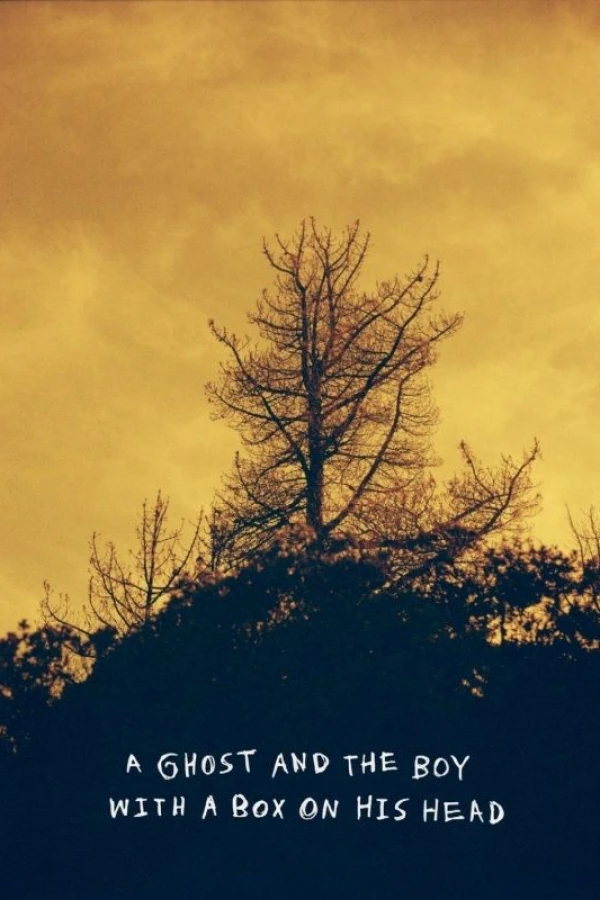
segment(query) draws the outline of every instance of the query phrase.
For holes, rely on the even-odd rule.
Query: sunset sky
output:
[[[222,357],[206,326],[210,316],[243,332],[246,314],[272,275],[260,251],[262,235],[290,234],[306,215],[339,229],[359,217],[374,240],[363,285],[413,268],[425,253],[441,261],[442,307],[465,312],[465,325],[443,352],[433,379],[441,418],[436,444],[448,474],[458,463],[457,444],[463,437],[489,465],[539,439],[544,457],[536,469],[545,504],[532,529],[539,540],[567,543],[566,503],[576,512],[600,501],[600,367],[597,350],[600,335],[600,10],[595,3],[391,2],[95,2],[11,2],[0,4],[1,145],[1,475],[0,632],[37,613],[44,579],[76,600],[85,593],[88,541],[93,530],[127,550],[141,501],[161,488],[170,496],[174,518],[189,517],[208,502],[235,449],[235,434],[210,419],[203,388]]]

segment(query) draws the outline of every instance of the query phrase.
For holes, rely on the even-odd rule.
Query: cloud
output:
[[[594,87],[600,75],[596,4],[423,2],[417,3],[60,3],[4,4],[0,9],[3,30],[0,249],[3,278],[0,396],[5,412],[0,456],[5,505],[0,567],[11,597],[2,598],[0,625],[32,612],[43,577],[80,596],[85,588],[86,542],[93,529],[127,542],[140,501],[159,487],[172,495],[175,515],[189,515],[209,497],[235,447],[235,436],[210,419],[202,384],[214,374],[220,356],[205,327],[209,316],[244,331],[246,313],[271,276],[260,249],[262,235],[291,232],[306,214],[339,228],[359,217],[374,236],[364,284],[410,269],[426,251],[442,261],[443,305],[467,313],[463,331],[445,348],[432,379],[443,416],[437,442],[451,469],[461,436],[492,463],[503,449],[515,453],[536,433],[543,443],[546,510],[536,526],[541,536],[560,541],[566,534],[561,505],[586,499],[599,472],[593,424],[599,389],[592,362],[597,330],[597,248],[600,193]]]

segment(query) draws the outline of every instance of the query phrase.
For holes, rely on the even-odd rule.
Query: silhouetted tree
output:
[[[135,533],[136,543],[135,549],[129,551],[126,562],[119,555],[114,544],[109,542],[104,549],[100,548],[97,534],[93,535],[90,545],[90,573],[87,604],[79,614],[70,606],[68,597],[61,596],[58,604],[53,600],[50,588],[46,583],[42,609],[47,620],[59,626],[67,626],[78,638],[70,643],[70,649],[81,655],[95,657],[107,641],[99,641],[99,636],[121,635],[147,621],[171,594],[183,576],[195,567],[200,545],[199,538],[203,520],[201,513],[192,527],[191,535],[184,539],[184,521],[176,527],[170,527],[168,520],[169,501],[159,491],[153,505],[144,500]]]
[[[65,663],[65,647],[72,635],[68,626],[54,627],[48,625],[33,630],[26,620],[21,620],[17,632],[10,632],[0,640],[0,739],[6,741],[4,745],[14,749],[20,748],[28,738],[33,724],[39,725],[40,716],[50,703],[59,696],[65,684],[71,680],[71,675]]]
[[[568,511],[568,517],[571,530],[576,542],[578,559],[582,574],[582,578],[586,586],[589,603],[596,613],[600,615],[600,523],[597,510],[592,506],[580,522],[576,523],[570,511]]]
[[[435,609],[438,614],[437,628],[457,636],[465,634],[479,637],[493,644],[553,646],[572,656],[600,646],[600,613],[593,601],[593,589],[588,572],[582,568],[575,553],[566,553],[555,547],[527,544],[516,541],[509,544],[492,545],[464,555],[458,559],[439,560],[411,583],[416,605]]]
[[[265,291],[249,321],[258,328],[259,342],[254,346],[210,322],[213,333],[230,354],[219,381],[206,387],[216,415],[234,424],[241,437],[245,454],[236,456],[234,469],[219,500],[221,517],[229,532],[229,552],[236,558],[268,542],[276,529],[299,522],[306,523],[320,546],[333,534],[350,534],[407,548],[414,554],[416,546],[457,551],[459,534],[466,543],[506,526],[533,507],[530,472],[537,445],[517,463],[506,457],[497,471],[484,467],[463,443],[464,470],[440,494],[429,471],[434,462],[430,439],[436,419],[426,375],[436,359],[438,344],[457,331],[462,317],[431,312],[437,296],[439,269],[426,258],[409,275],[379,282],[370,294],[358,285],[370,242],[355,223],[338,239],[311,220],[288,242],[277,236],[274,250],[264,243],[264,254],[276,274],[275,291]]]

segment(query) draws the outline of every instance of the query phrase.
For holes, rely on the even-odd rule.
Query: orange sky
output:
[[[338,228],[359,217],[374,236],[366,277],[372,281],[412,268],[425,251],[442,262],[443,306],[466,313],[464,329],[444,350],[433,381],[442,416],[436,445],[451,471],[461,437],[490,463],[539,437],[544,455],[538,469],[545,505],[533,528],[541,540],[566,542],[565,503],[578,510],[600,500],[599,376],[596,351],[600,336],[600,108],[600,12],[595,3],[315,2],[96,2],[33,2],[0,4],[1,354],[1,476],[0,631],[37,612],[43,578],[76,598],[85,592],[88,539],[94,529],[126,549],[142,499],[162,486],[176,516],[190,516],[205,502],[230,459],[235,437],[210,419],[202,385],[214,374],[219,354],[205,326],[209,316],[243,330],[244,316],[271,275],[259,250],[262,235],[291,232],[305,215]]]

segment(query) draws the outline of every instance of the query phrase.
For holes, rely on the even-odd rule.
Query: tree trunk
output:
[[[323,497],[324,485],[324,464],[322,442],[321,387],[318,378],[315,378],[311,387],[308,403],[308,450],[309,470],[307,482],[307,524],[314,530],[318,544],[322,542],[324,535]]]

